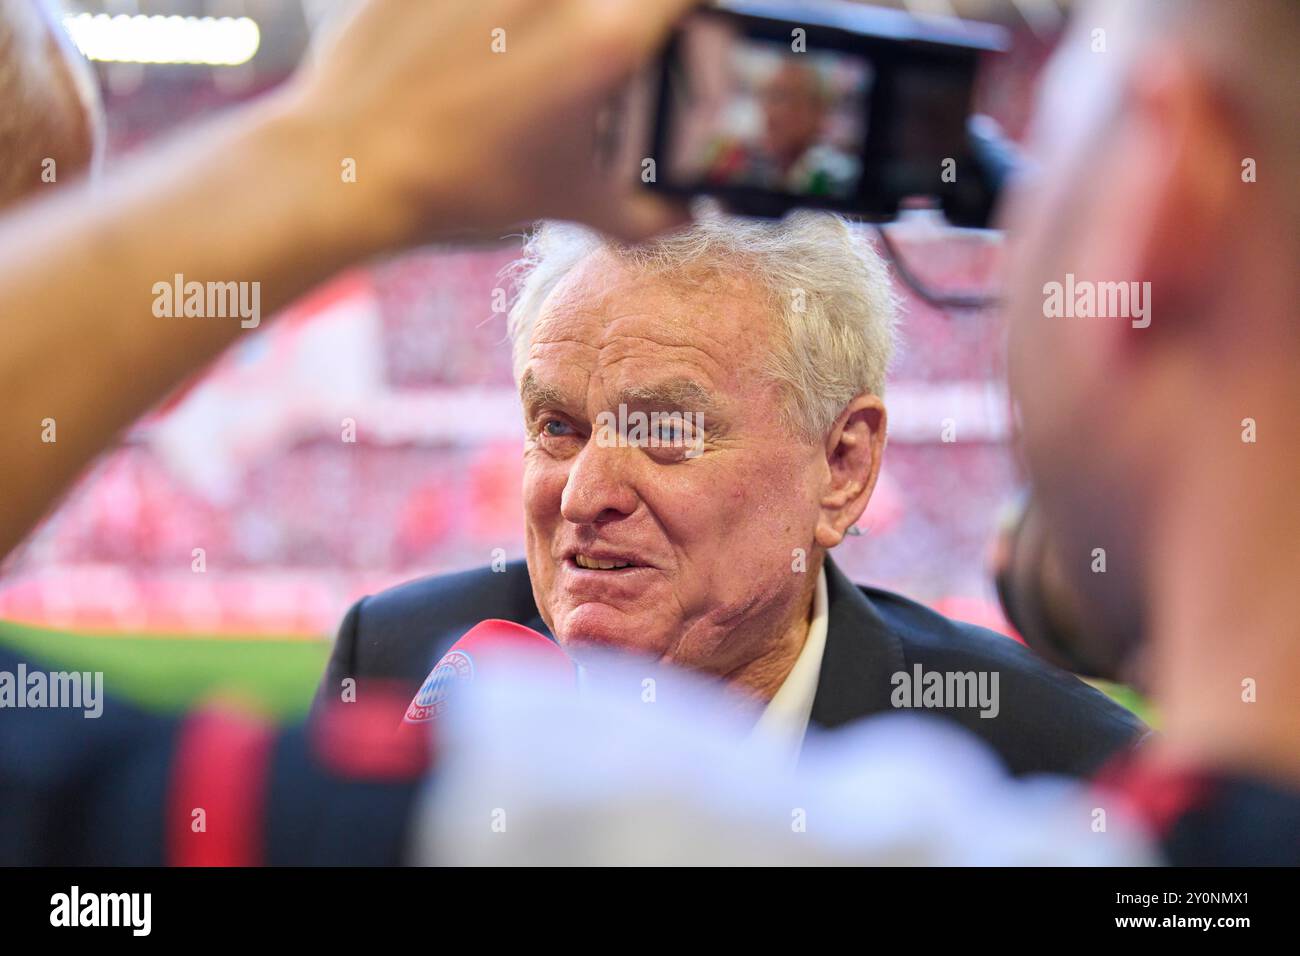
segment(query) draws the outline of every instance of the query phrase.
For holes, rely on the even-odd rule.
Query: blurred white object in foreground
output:
[[[904,714],[876,717],[831,733],[810,728],[798,769],[790,770],[788,756],[751,734],[754,714],[698,679],[621,659],[601,666],[599,680],[587,679],[580,694],[517,675],[465,694],[438,731],[438,767],[417,819],[411,863],[460,865],[816,865],[1139,865],[1157,862],[1144,835],[1106,806],[1106,832],[1094,832],[1096,801],[1082,785],[1056,778],[1012,779],[981,740],[937,718]]]

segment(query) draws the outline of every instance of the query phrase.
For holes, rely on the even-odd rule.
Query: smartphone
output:
[[[977,68],[983,56],[1006,50],[1006,32],[994,25],[916,17],[904,12],[843,2],[734,2],[691,12],[674,33],[659,63],[650,156],[655,160],[650,188],[678,196],[712,195],[737,214],[776,217],[798,206],[834,210],[868,221],[892,221],[905,199],[921,195],[937,201],[953,224],[985,227],[995,196],[974,153],[969,128]]]

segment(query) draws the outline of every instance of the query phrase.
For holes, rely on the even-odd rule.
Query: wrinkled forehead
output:
[[[603,249],[588,256],[563,277],[543,303],[530,337],[525,374],[531,370],[533,379],[585,379],[595,374],[621,384],[669,375],[696,379],[719,391],[744,391],[744,380],[752,377],[774,345],[775,323],[769,294],[759,282],[725,266],[671,270],[627,261]]]
[[[696,349],[733,362],[749,350],[750,343],[767,344],[774,326],[769,294],[760,283],[725,263],[667,268],[628,261],[604,249],[588,255],[559,281],[542,305],[530,339],[531,355],[547,345],[564,344],[596,350],[623,343],[625,348],[641,342],[649,349]]]

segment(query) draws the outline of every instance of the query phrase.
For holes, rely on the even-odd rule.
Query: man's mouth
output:
[[[632,562],[626,561],[597,559],[580,554],[576,554],[572,559],[578,567],[588,570],[616,570],[633,566]]]

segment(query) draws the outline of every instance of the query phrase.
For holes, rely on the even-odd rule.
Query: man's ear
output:
[[[825,449],[828,481],[822,490],[819,517],[814,538],[820,546],[829,549],[839,544],[847,531],[863,514],[876,484],[886,439],[886,410],[880,398],[872,393],[862,393],[855,397],[842,412],[827,438]]]
[[[1151,323],[1151,298],[1157,298],[1160,315],[1167,318],[1147,335],[1166,337],[1192,332],[1193,321],[1226,285],[1220,277],[1233,245],[1231,222],[1240,202],[1240,145],[1224,104],[1186,55],[1171,49],[1157,49],[1146,58],[1142,70],[1134,72],[1128,89],[1124,148],[1110,178],[1104,218],[1095,230],[1107,240],[1098,246],[1093,268],[1100,280],[1149,282],[1145,316],[1132,324]],[[1120,336],[1119,341],[1147,346],[1147,336]],[[1130,323],[1116,323],[1117,332],[1126,329]],[[1178,323],[1166,320],[1172,314],[1179,317]]]

